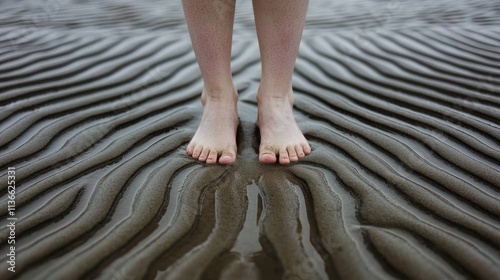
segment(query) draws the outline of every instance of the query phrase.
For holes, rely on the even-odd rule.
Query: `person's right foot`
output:
[[[232,94],[228,94],[223,97],[210,97],[211,95],[204,91],[202,94],[203,114],[200,124],[194,136],[188,145],[186,150],[187,154],[200,161],[210,164],[214,164],[218,162],[221,164],[233,164],[236,159],[237,148],[236,141],[236,134],[238,125],[237,104],[238,95],[235,89]]]

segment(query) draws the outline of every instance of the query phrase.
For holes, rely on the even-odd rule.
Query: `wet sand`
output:
[[[255,96],[260,78],[259,56],[250,1],[237,2],[232,68],[239,98],[238,158],[234,166],[203,165],[185,155],[184,151],[200,120],[202,80],[190,44],[179,1],[112,1],[98,2],[51,0],[45,3],[34,1],[3,1],[0,5],[0,279],[423,279],[496,279],[500,272],[500,1],[312,1],[294,76],[296,119],[313,149],[312,154],[290,167],[258,164]],[[15,233],[16,273],[9,272],[7,169],[15,166]]]

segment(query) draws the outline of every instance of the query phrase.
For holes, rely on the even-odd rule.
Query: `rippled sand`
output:
[[[46,1],[3,1],[0,5],[0,211],[0,279],[322,279],[462,279],[499,279],[500,267],[500,1],[398,1],[312,1],[294,77],[296,119],[313,147],[313,153],[289,167],[259,165],[255,96],[261,74],[250,0],[238,1],[233,50],[233,74],[240,96],[237,164],[230,166],[208,166],[186,156],[184,150],[200,121],[202,81],[185,27],[180,1],[91,1],[50,0]],[[8,272],[7,183],[7,167],[16,167],[16,273]]]

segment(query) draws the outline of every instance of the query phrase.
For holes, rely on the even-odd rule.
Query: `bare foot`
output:
[[[258,114],[257,125],[260,129],[261,139],[259,150],[259,161],[268,164],[275,163],[279,159],[279,164],[287,164],[294,162],[310,153],[311,149],[306,139],[300,130],[294,118],[293,111],[293,96],[291,90],[288,96],[280,97],[274,97],[258,98]]]
[[[236,142],[236,133],[238,125],[238,119],[236,103],[237,103],[237,93],[234,89],[234,94],[223,97],[212,97],[204,91],[202,94],[203,114],[200,124],[194,136],[188,145],[186,150],[187,154],[200,161],[210,164],[214,164],[218,161],[221,164],[231,164],[235,162],[237,149]]]

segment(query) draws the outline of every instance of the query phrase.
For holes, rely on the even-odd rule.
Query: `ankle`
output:
[[[201,100],[203,104],[208,101],[215,101],[219,102],[223,101],[232,102],[236,103],[238,99],[238,94],[236,88],[233,86],[228,86],[224,88],[212,88],[204,87],[204,88],[201,95]]]
[[[259,107],[269,107],[267,106],[273,107],[280,106],[284,105],[288,107],[293,107],[294,101],[293,95],[291,92],[288,94],[264,94],[260,92],[257,95],[257,103]]]
[[[274,104],[285,103],[293,105],[293,91],[291,85],[276,85],[272,86],[261,84],[258,91],[257,96],[257,104]]]

